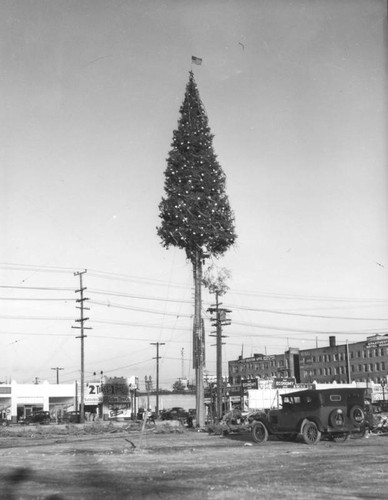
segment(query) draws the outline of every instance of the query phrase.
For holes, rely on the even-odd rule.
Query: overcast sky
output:
[[[192,55],[203,58],[203,64],[192,68],[214,137],[214,147],[227,178],[227,193],[236,218],[237,244],[214,264],[231,270],[230,290],[222,302],[232,310],[232,326],[225,328],[224,364],[242,354],[285,352],[288,346],[304,348],[327,345],[329,335],[336,335],[338,343],[358,341],[376,333],[388,333],[388,231],[386,73],[386,2],[382,0],[213,0],[199,1],[179,0],[3,0],[0,4],[1,74],[1,132],[0,379],[29,383],[36,378],[55,382],[57,366],[62,381],[71,382],[80,375],[80,340],[75,340],[79,278],[73,273],[87,269],[83,277],[90,308],[85,353],[86,379],[95,371],[114,376],[155,376],[155,342],[162,342],[160,366],[161,386],[168,387],[181,375],[193,378],[191,344],[193,304],[192,269],[181,249],[163,249],[156,234],[167,156],[183,99]],[[215,350],[206,319],[206,370],[215,375]],[[204,292],[204,317],[213,298]]]

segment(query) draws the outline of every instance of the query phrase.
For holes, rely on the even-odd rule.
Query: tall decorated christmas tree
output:
[[[234,217],[225,190],[225,175],[217,160],[213,147],[213,137],[208,124],[208,120],[192,71],[190,71],[184,99],[180,112],[177,129],[173,133],[173,139],[167,161],[167,167],[165,171],[165,194],[159,206],[161,222],[157,232],[166,248],[172,245],[184,249],[187,257],[192,262],[195,293],[195,299],[193,333],[193,356],[196,373],[196,386],[197,424],[202,427],[205,421],[203,377],[204,357],[204,340],[201,313],[201,300],[202,266],[205,258],[211,256],[220,257],[234,242],[236,238]]]

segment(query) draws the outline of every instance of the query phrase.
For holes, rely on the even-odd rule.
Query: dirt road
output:
[[[230,435],[224,437],[188,429],[172,432],[149,428],[142,434],[139,428],[120,426],[93,433],[85,433],[75,426],[63,432],[56,425],[45,429],[31,426],[18,433],[2,431],[0,435],[1,469],[0,473],[1,499],[55,499],[60,500],[81,499],[153,499],[298,499],[359,498],[380,499],[387,498],[387,479],[388,475],[387,438],[383,436],[360,439],[351,439],[344,443],[322,442],[315,446],[309,446],[301,442],[291,443],[273,440],[261,445],[254,444],[249,435]]]

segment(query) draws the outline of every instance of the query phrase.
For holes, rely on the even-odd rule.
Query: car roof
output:
[[[355,392],[360,394],[365,392],[365,389],[361,388],[353,387],[355,388],[349,387],[330,387],[332,388],[318,389],[310,389],[293,392],[290,392],[285,394],[281,394],[282,397],[292,396],[296,396],[309,395],[309,396],[319,394],[339,393],[343,394],[350,393],[355,393]]]

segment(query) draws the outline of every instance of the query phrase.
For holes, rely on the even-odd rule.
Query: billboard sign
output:
[[[291,388],[295,387],[295,385],[296,381],[294,377],[284,377],[282,378],[274,378],[273,383],[273,388],[277,389],[282,388]]]
[[[94,383],[87,383],[85,387],[84,394],[84,399],[85,405],[97,405],[103,402],[103,395],[101,389],[101,383],[97,382],[98,383],[92,382]]]
[[[130,403],[131,399],[129,384],[128,379],[115,377],[106,380],[102,387],[103,400],[104,404],[126,403]]]

